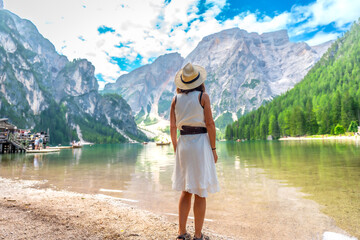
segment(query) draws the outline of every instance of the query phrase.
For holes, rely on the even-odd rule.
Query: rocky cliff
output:
[[[162,55],[151,64],[143,66],[127,74],[120,76],[115,83],[106,85],[104,91],[107,92],[111,92],[119,94],[129,103],[134,112],[140,114],[140,117],[149,114],[153,116],[159,116],[167,118],[169,113],[168,109],[170,105],[174,92],[175,87],[173,83],[174,76],[181,67],[184,61],[184,59],[177,53]]]
[[[214,116],[218,117],[226,113],[227,118],[234,119],[260,106],[274,97],[290,89],[304,77],[308,71],[320,58],[331,43],[327,43],[312,48],[303,42],[295,43],[290,41],[286,30],[261,34],[247,32],[238,28],[234,28],[210,35],[204,38],[198,45],[184,60],[176,53],[162,56],[156,61],[149,65],[139,68],[128,74],[122,76],[113,84],[107,84],[104,91],[119,92],[129,103],[135,112],[142,115],[148,112],[167,118],[171,99],[174,93],[175,88],[173,81],[176,71],[189,62],[204,66],[208,73],[208,78],[205,84],[213,105]],[[126,89],[130,89],[129,81],[136,84],[134,89],[127,93]],[[154,68],[158,69],[155,76],[150,69]],[[156,84],[151,84],[156,78]]]
[[[57,142],[64,142],[79,138],[80,134],[86,141],[103,142],[110,142],[125,141],[130,138],[141,139],[143,135],[137,128],[129,106],[120,96],[101,96],[98,92],[98,84],[94,75],[95,67],[85,59],[78,59],[71,62],[64,56],[58,54],[52,44],[39,33],[34,25],[29,21],[22,19],[6,10],[0,10],[0,117],[9,117],[12,122],[23,128],[44,129],[49,128],[51,133]],[[53,120],[54,125],[43,119],[58,118]],[[60,119],[66,121],[61,123]]]
[[[219,115],[226,111],[234,113],[238,116],[257,108],[266,101],[270,101],[274,97],[290,89],[303,78],[310,69],[320,58],[330,45],[328,42],[321,47],[313,48],[302,42],[298,43],[290,42],[288,35],[286,30],[261,34],[247,32],[238,28],[234,28],[217,33],[204,38],[192,52],[186,58],[184,62],[192,62],[204,66],[209,74],[207,85],[213,104],[215,115]]]

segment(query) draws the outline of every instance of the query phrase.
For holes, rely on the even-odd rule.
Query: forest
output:
[[[242,139],[253,140],[265,139],[270,135],[275,139],[285,136],[298,136],[322,134],[341,134],[345,132],[352,132],[357,131],[360,115],[360,20],[351,26],[351,29],[341,37],[337,39],[323,56],[308,73],[300,83],[296,84],[294,88],[275,98],[270,102],[251,112],[241,117],[234,123],[227,125],[225,132],[225,139],[230,140]]]

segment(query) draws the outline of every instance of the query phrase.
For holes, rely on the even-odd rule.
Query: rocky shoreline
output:
[[[43,188],[44,181],[14,180],[5,179],[0,177],[0,239],[175,239],[177,231],[177,224],[168,221],[164,218],[155,214],[127,205],[116,199],[102,195],[83,194],[65,191],[58,191],[47,188]],[[204,232],[209,235],[212,239],[232,239],[232,238],[215,234],[205,228]],[[193,229],[189,227],[189,232],[193,234]]]
[[[47,181],[19,180],[13,180],[0,177],[0,239],[158,239],[176,239],[178,225],[175,219],[170,220],[163,216],[123,203],[120,199],[100,194],[85,194],[47,188]],[[300,202],[296,203],[292,201],[297,206],[298,210],[287,214],[291,214],[300,218],[302,223],[297,226],[298,221],[286,222],[289,217],[284,215],[282,221],[287,226],[279,227],[274,221],[285,213],[279,212],[279,216],[268,216],[260,211],[258,216],[253,216],[240,224],[239,227],[247,226],[242,236],[233,237],[217,234],[210,226],[205,226],[204,231],[212,240],[252,239],[256,235],[258,239],[264,239],[268,232],[277,232],[277,239],[289,239],[290,235],[286,230],[288,226],[293,226],[293,231],[297,232],[302,228],[303,234],[295,234],[298,239],[308,239],[310,233],[322,229],[316,239],[329,240],[336,239],[357,240],[357,238],[349,237],[347,233],[341,229],[337,228],[327,216],[318,214],[317,210],[313,209],[313,219],[305,220],[307,215],[306,209],[310,207]],[[251,233],[259,224],[263,226],[265,222],[267,227],[263,229],[266,233]],[[194,234],[193,222],[189,219],[188,228],[189,233]],[[317,221],[317,226],[313,226],[313,220]]]

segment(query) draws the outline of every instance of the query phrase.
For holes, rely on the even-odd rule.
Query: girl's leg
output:
[[[186,224],[191,206],[191,200],[192,194],[188,192],[184,191],[182,191],[179,202],[179,235],[185,234],[186,232]]]
[[[205,216],[206,208],[206,199],[205,197],[201,197],[197,195],[195,195],[194,208],[195,226],[195,236],[196,238],[200,238],[202,233],[202,229]]]

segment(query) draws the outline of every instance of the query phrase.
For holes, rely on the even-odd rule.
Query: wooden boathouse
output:
[[[29,141],[25,138],[22,138],[17,130],[16,126],[10,123],[9,123],[7,118],[3,118],[1,119],[0,120],[0,152],[1,154],[8,153],[12,153],[25,152],[26,150],[26,146],[28,145],[27,141]]]

